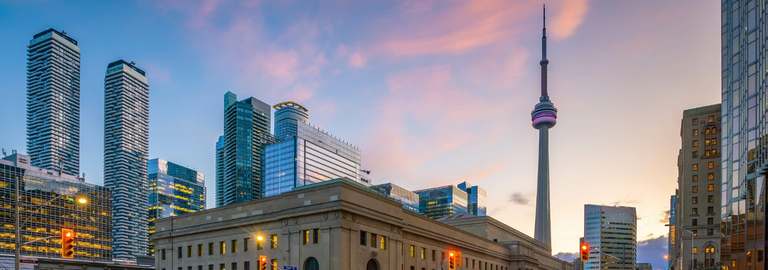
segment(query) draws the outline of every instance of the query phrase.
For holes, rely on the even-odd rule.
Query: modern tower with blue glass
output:
[[[267,145],[264,152],[265,163],[264,170],[264,197],[274,196],[289,191],[295,187],[302,186],[345,177],[356,182],[361,182],[361,154],[359,149],[309,124],[308,110],[299,104],[290,101],[275,105],[275,136],[280,142]]]
[[[458,188],[466,192],[468,196],[468,212],[473,215],[478,216],[486,216],[487,212],[487,191],[479,186],[473,186],[467,182],[463,182],[457,186]]]
[[[544,26],[542,32],[542,60],[540,61],[541,71],[541,94],[539,101],[532,112],[532,124],[535,129],[539,130],[539,149],[538,168],[536,209],[534,238],[540,242],[551,246],[551,235],[549,177],[549,129],[555,126],[557,116],[557,110],[554,105],[550,100],[547,90],[547,66],[549,62],[546,56],[546,27]]]
[[[80,51],[77,41],[67,36],[66,31],[60,32],[53,29],[49,29],[35,35],[27,47],[27,132],[27,151],[31,159],[31,165],[38,167],[71,175],[78,175],[79,171],[80,107]]]
[[[216,207],[223,206],[224,198],[224,188],[225,180],[224,182],[225,171],[224,160],[225,162],[224,147],[224,137],[223,135],[218,138],[215,149],[216,153],[215,178],[215,199]]]
[[[239,101],[234,93],[226,92],[224,99],[224,124],[223,161],[224,177],[216,179],[217,193],[217,206],[223,206],[262,198],[262,165],[263,148],[272,137],[270,133],[271,125],[271,106],[257,99],[252,97]]]
[[[468,194],[454,185],[451,185],[412,191],[419,195],[420,202],[419,204],[421,213],[432,219],[437,219],[461,213],[468,213]]]
[[[114,193],[111,199],[113,206],[113,252],[115,258],[133,259],[137,255],[146,255],[148,251],[148,218],[147,214],[148,190],[147,169],[149,126],[149,85],[144,71],[136,67],[134,63],[119,60],[108,64],[105,79],[104,114],[104,185]]]

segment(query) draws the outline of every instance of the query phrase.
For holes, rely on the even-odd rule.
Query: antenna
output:
[[[6,151],[3,147],[2,150],[2,152],[4,157],[8,156],[7,155]]]

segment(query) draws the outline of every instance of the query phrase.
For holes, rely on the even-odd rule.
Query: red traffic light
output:
[[[582,262],[590,260],[589,259],[589,244],[587,243],[582,243],[580,246],[580,259]]]
[[[72,259],[74,254],[74,244],[73,246],[74,238],[74,233],[72,229],[62,228],[61,233],[62,233],[61,237],[61,241],[62,245],[61,254],[62,258],[65,258]]]

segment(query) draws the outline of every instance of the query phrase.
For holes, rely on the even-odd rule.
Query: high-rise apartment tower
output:
[[[27,151],[31,158],[31,165],[45,169],[72,175],[79,175],[80,109],[80,51],[77,41],[67,36],[66,31],[60,32],[53,29],[49,29],[33,36],[27,48]]]
[[[111,200],[113,207],[113,247],[114,257],[131,259],[138,255],[146,255],[148,251],[148,179],[147,160],[148,156],[149,86],[144,71],[136,67],[134,63],[119,60],[108,64],[105,78],[104,153],[104,183],[113,193]]]
[[[224,179],[225,173],[225,168],[224,164],[225,160],[224,141],[224,136],[222,135],[217,139],[215,152],[216,150],[215,181],[215,189],[216,207],[223,206],[224,198],[224,184],[226,183]]]
[[[636,262],[637,240],[637,221],[636,210],[634,207],[591,205],[585,205],[584,220],[584,242],[588,243],[590,248],[590,253],[589,260],[584,263],[584,269],[613,269],[617,270],[634,269]]]

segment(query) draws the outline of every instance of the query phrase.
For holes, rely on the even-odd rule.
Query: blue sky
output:
[[[391,182],[412,189],[470,181],[488,190],[490,214],[496,218],[532,235],[536,169],[537,133],[530,125],[530,111],[538,100],[541,20],[541,3],[528,1],[438,1],[434,0],[362,1],[200,1],[0,1],[0,50],[3,62],[0,68],[1,119],[0,147],[25,152],[25,46],[34,34],[49,28],[64,30],[81,45],[81,168],[89,182],[102,183],[103,141],[103,79],[107,63],[121,58],[145,70],[150,84],[150,158],[158,157],[205,172],[211,207],[213,203],[215,142],[223,129],[223,94],[231,90],[241,99],[252,96],[271,104],[292,100],[308,108],[311,123],[361,148],[364,167],[371,170],[375,183]],[[638,207],[640,240],[655,239],[667,232],[663,219],[676,185],[680,121],[684,109],[719,103],[719,5],[715,2],[681,1],[547,1],[551,98],[560,111],[557,125],[551,132],[553,253],[574,251],[582,234],[583,204],[618,204]]]

